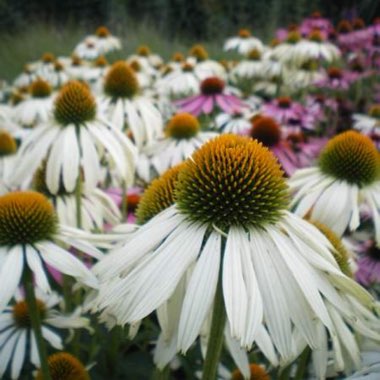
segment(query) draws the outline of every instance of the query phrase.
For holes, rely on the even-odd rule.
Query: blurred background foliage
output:
[[[26,62],[37,59],[46,51],[59,55],[69,55],[76,43],[86,35],[94,32],[97,26],[106,24],[113,33],[121,38],[124,46],[121,56],[129,54],[140,44],[144,43],[167,59],[175,51],[186,52],[191,44],[202,41],[209,50],[211,56],[220,59],[222,42],[225,38],[236,33],[238,29],[243,27],[251,29],[253,33],[268,42],[277,27],[299,22],[302,18],[317,10],[337,22],[341,17],[352,18],[359,15],[369,22],[380,13],[380,0],[186,0],[8,0],[0,0],[0,78],[10,79],[20,71]]]

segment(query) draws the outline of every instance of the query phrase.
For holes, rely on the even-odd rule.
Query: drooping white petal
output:
[[[93,288],[98,288],[98,282],[96,278],[86,266],[78,259],[73,255],[69,253],[65,250],[54,244],[50,242],[42,242],[40,243],[36,243],[36,247],[39,251],[44,261],[61,272],[68,275],[75,277],[80,281],[89,286]]]
[[[149,258],[149,262],[143,262],[124,279],[129,283],[130,292],[127,297],[131,302],[125,315],[126,322],[133,322],[142,319],[170,297],[183,274],[199,253],[206,227],[202,226],[194,226],[184,223],[175,230],[156,251],[153,256]],[[186,241],[186,246],[182,243]]]
[[[26,257],[27,263],[29,267],[33,272],[37,286],[46,293],[50,292],[51,290],[47,277],[40,258],[38,254],[32,246],[26,245],[25,247]]]
[[[15,350],[13,354],[13,358],[11,368],[11,375],[12,379],[19,379],[19,377],[24,361],[25,357],[26,345],[27,330],[23,330],[25,331],[21,331],[15,347]]]
[[[22,246],[16,245],[8,251],[8,257],[4,261],[0,270],[0,283],[3,284],[0,288],[0,312],[6,306],[13,296],[20,282],[23,271],[24,265],[23,251]]]
[[[209,237],[198,260],[188,285],[181,313],[178,336],[178,349],[185,353],[199,334],[199,332],[214,300],[220,267],[221,245],[221,234],[212,232]]]
[[[247,291],[245,282],[243,276],[240,241],[237,227],[230,227],[224,253],[223,266],[223,294],[227,316],[231,329],[231,334],[233,338],[241,339],[246,326],[247,306]]]

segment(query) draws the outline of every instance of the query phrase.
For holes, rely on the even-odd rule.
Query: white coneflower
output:
[[[292,31],[288,33],[288,34],[286,39],[277,45],[272,48],[271,53],[271,57],[284,63],[288,64],[292,64],[294,57],[294,52],[301,40],[301,34],[297,31]]]
[[[83,41],[79,42],[75,48],[73,53],[79,57],[80,58],[84,59],[93,60],[100,56],[101,54],[98,48],[97,47],[97,38],[94,36],[87,36]]]
[[[122,49],[121,48],[121,44],[120,39],[112,35],[108,28],[104,26],[99,26],[101,27],[98,27],[95,33],[95,39],[96,51],[97,49],[99,55],[106,54],[113,51]]]
[[[35,71],[37,77],[45,78],[46,75],[54,69],[54,63],[56,59],[55,55],[49,52],[45,52],[38,61],[29,64],[30,68],[34,71]]]
[[[85,75],[87,72],[89,67],[89,63],[84,61],[79,57],[77,55],[73,54],[70,59],[65,65],[65,69],[71,79],[75,79],[77,80],[84,81],[85,79]]]
[[[10,189],[9,183],[10,177],[13,175],[16,154],[17,150],[17,144],[14,138],[6,131],[0,129],[0,195],[7,193]]]
[[[377,140],[380,135],[380,104],[376,104],[371,106],[367,115],[361,114],[353,114],[353,128],[354,128],[360,131],[364,134],[375,139],[378,146]]]
[[[176,350],[186,352],[198,336],[209,313],[213,313],[209,343],[203,379],[214,379],[226,321],[229,325],[231,335],[243,347],[250,348],[264,333],[266,341],[273,345],[282,365],[294,359],[298,353],[292,330],[297,330],[312,349],[327,350],[319,336],[319,325],[325,326],[333,338],[341,333],[334,325],[327,304],[342,305],[348,296],[365,309],[373,306],[374,300],[363,288],[342,273],[332,254],[333,246],[318,229],[287,210],[288,198],[287,186],[279,165],[274,156],[258,142],[245,137],[223,135],[205,144],[188,159],[179,173],[175,191],[175,204],[161,212],[140,228],[126,245],[108,259],[102,270],[104,274],[97,302],[98,308],[114,315],[120,324],[137,322],[165,304],[179,287],[183,278],[187,277],[185,294],[180,312]],[[360,314],[357,320],[350,319],[351,324],[365,324]],[[336,309],[337,314],[345,312]],[[270,361],[272,356],[265,353]],[[355,312],[350,307],[350,315]]]
[[[110,196],[105,192],[98,188],[90,188],[92,189],[80,188],[81,222],[81,228],[87,231],[102,231],[105,225],[112,226],[121,222],[121,215],[117,206]],[[76,192],[67,192],[61,182],[57,194],[51,194],[46,184],[46,163],[43,163],[34,176],[32,185],[33,189],[47,196],[54,206],[60,223],[66,226],[77,227],[77,196]]]
[[[317,30],[311,32],[307,38],[302,40],[297,44],[295,46],[293,50],[293,57],[291,57],[291,61],[298,65],[300,65],[310,60],[317,60],[317,61],[330,63],[339,59],[341,55],[340,50],[333,44],[325,40],[321,32]]]
[[[46,75],[45,79],[49,82],[52,87],[58,89],[70,80],[69,76],[67,72],[64,65],[58,59],[54,64],[54,69]]]
[[[216,116],[215,121],[215,126],[218,131],[225,133],[230,133],[246,135],[251,128],[250,116],[252,118],[252,113],[246,110],[242,110],[241,112],[237,111],[230,114],[226,113],[222,113]]]
[[[27,303],[19,290],[14,297],[15,302],[4,309],[0,316],[0,360],[0,376],[1,378],[9,367],[10,379],[19,379],[22,368],[27,357],[31,363],[38,368],[40,365],[40,361],[38,353],[35,333],[32,329],[30,311]],[[89,319],[82,317],[79,309],[70,315],[65,315],[59,310],[58,305],[62,300],[60,296],[55,292],[47,294],[37,288],[35,292],[37,300],[37,307],[42,326],[42,335],[45,341],[49,343],[52,347],[58,350],[63,349],[62,337],[55,330],[59,330],[85,328],[89,328]]]
[[[148,183],[152,178],[163,173],[168,169],[180,163],[189,157],[198,148],[210,139],[218,135],[214,132],[202,132],[200,124],[197,118],[188,113],[178,113],[170,119],[165,129],[166,137],[158,140],[142,150],[141,156],[137,168],[137,174]]]
[[[284,85],[291,91],[296,91],[307,87],[324,78],[324,74],[320,69],[318,62],[314,60],[310,60],[305,62],[297,68],[298,67],[285,68],[283,75],[284,81]]]
[[[0,311],[4,308],[12,297],[21,280],[24,268],[29,268],[34,274],[36,283],[43,291],[48,292],[50,288],[44,264],[48,264],[60,272],[77,278],[77,280],[91,287],[97,287],[97,281],[95,277],[79,259],[55,243],[56,240],[62,244],[75,247],[87,254],[98,259],[102,257],[102,253],[84,240],[74,229],[69,230],[63,226],[58,224],[56,215],[53,206],[42,194],[35,192],[12,192],[0,197],[0,282],[8,285],[0,287]]]
[[[196,44],[190,49],[189,53],[189,57],[186,62],[194,66],[194,73],[201,81],[209,77],[216,76],[224,80],[228,79],[227,78],[226,71],[223,65],[215,60],[209,59],[208,53],[204,47],[200,44]]]
[[[179,98],[189,96],[195,94],[199,91],[199,86],[201,81],[195,73],[194,68],[194,64],[186,63],[181,64],[180,66],[170,71],[157,81],[155,87],[158,91],[164,95],[169,96],[173,98]]]
[[[261,52],[264,50],[264,46],[262,42],[257,38],[253,37],[248,29],[241,29],[238,34],[238,36],[227,39],[224,45],[224,50],[237,50],[241,54],[245,55],[250,51],[255,49]]]
[[[162,116],[151,99],[139,94],[139,85],[135,74],[132,68],[124,61],[117,61],[110,68],[105,78],[104,85],[104,91],[105,95],[101,100],[101,104],[113,124],[121,131],[126,130],[130,130],[137,147],[140,148],[145,144],[153,141],[157,138],[162,135],[163,123]]]
[[[52,89],[49,83],[42,79],[38,78],[29,86],[30,97],[18,104],[13,111],[13,117],[16,122],[24,127],[28,127],[30,128],[44,123],[48,120],[53,107]]]
[[[157,54],[152,53],[152,52],[149,46],[145,45],[139,45],[136,50],[136,54],[130,55],[127,60],[129,63],[136,60],[138,62],[146,69],[150,68],[150,73],[154,72],[159,67],[164,63],[163,59]]]
[[[353,131],[348,131],[337,136],[330,140],[320,154],[318,166],[298,170],[289,180],[290,189],[295,193],[292,203],[297,214],[303,216],[310,213],[310,217],[327,225],[340,236],[348,229],[354,232],[360,225],[360,207],[365,204],[369,209],[375,226],[377,244],[380,244],[380,183],[379,179],[380,167],[380,159],[375,146],[369,138]]]
[[[22,87],[26,87],[30,85],[36,78],[36,75],[34,71],[30,66],[31,65],[25,65],[23,69],[23,72],[17,76],[13,83],[15,87],[19,88]]]
[[[61,352],[50,355],[48,358],[48,369],[50,374],[51,380],[90,380],[90,377],[86,369],[82,363],[75,357],[69,353],[65,352]],[[39,370],[36,375],[35,380],[46,380],[41,370]]]
[[[242,60],[231,70],[230,75],[231,79],[235,82],[240,79],[241,80],[249,80],[254,79],[263,78],[265,74],[263,63],[261,59],[261,54],[258,50],[254,49],[248,53],[246,59]]]
[[[46,183],[49,190],[52,194],[56,194],[59,189],[61,182],[66,191],[71,192],[75,189],[80,172],[83,171],[84,185],[91,189],[95,187],[102,176],[101,160],[113,169],[119,181],[131,183],[134,176],[134,169],[137,153],[136,149],[131,142],[121,131],[106,120],[101,113],[97,112],[95,100],[86,85],[76,81],[71,81],[64,86],[56,98],[53,113],[54,118],[47,123],[34,130],[23,142],[18,152],[19,162],[12,180],[17,184],[29,176],[33,176],[43,160],[46,159]]]

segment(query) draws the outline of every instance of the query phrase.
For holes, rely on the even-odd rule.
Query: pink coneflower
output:
[[[380,284],[380,248],[376,247],[376,242],[370,239],[369,240],[361,241],[354,245],[355,249],[359,254],[359,258],[357,260],[357,264],[358,268],[355,275],[358,282],[365,286],[369,286],[373,284]]]
[[[354,81],[358,79],[358,75],[356,73],[349,71],[336,67],[329,67],[326,72],[325,78],[320,80],[315,83],[315,86],[328,89],[335,90],[348,90],[350,86]]]
[[[196,116],[202,113],[209,114],[213,112],[216,106],[217,106],[223,111],[227,113],[232,113],[244,108],[244,104],[240,99],[233,95],[225,93],[225,82],[217,77],[210,77],[203,80],[200,85],[201,94],[178,100],[173,103],[182,110],[181,111],[190,113]]]
[[[363,20],[359,18],[355,18],[352,23],[346,20],[342,20],[338,25],[337,29],[338,33],[337,41],[339,46],[343,49],[348,51],[352,51],[359,50],[365,48],[371,44],[372,35],[372,31],[368,28],[366,28]]]
[[[135,223],[136,219],[135,212],[141,196],[143,192],[143,189],[139,187],[132,187],[127,190],[126,196],[127,218],[127,223]],[[106,190],[106,192],[113,200],[118,207],[122,209],[123,194],[122,189],[113,187]]]
[[[299,29],[302,35],[305,36],[309,35],[313,31],[317,30],[326,38],[331,34],[334,28],[330,20],[326,18],[322,17],[321,12],[313,12],[309,17],[303,20],[301,24]]]
[[[271,150],[276,156],[281,164],[283,169],[288,176],[290,176],[298,169],[311,165],[314,161],[323,146],[320,142],[315,141],[311,144],[307,143],[302,133],[292,134],[285,138],[280,125],[274,118],[266,116],[256,116],[252,121],[252,127],[249,132],[249,134],[252,138],[256,139]]]
[[[264,105],[262,109],[263,114],[273,117],[280,124],[285,127],[285,132],[290,133],[299,132],[303,129],[312,130],[314,129],[315,121],[313,115],[307,112],[307,111],[303,105],[299,103],[294,101],[289,97],[282,96],[284,97],[279,97]]]

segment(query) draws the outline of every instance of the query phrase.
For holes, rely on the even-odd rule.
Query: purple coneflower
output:
[[[225,82],[221,79],[217,77],[210,77],[203,80],[200,84],[200,88],[201,94],[178,100],[174,102],[181,110],[181,111],[190,113],[196,116],[200,115],[201,113],[208,114],[212,113],[217,105],[223,112],[232,113],[241,109],[244,107],[244,103],[234,95],[225,93]]]

